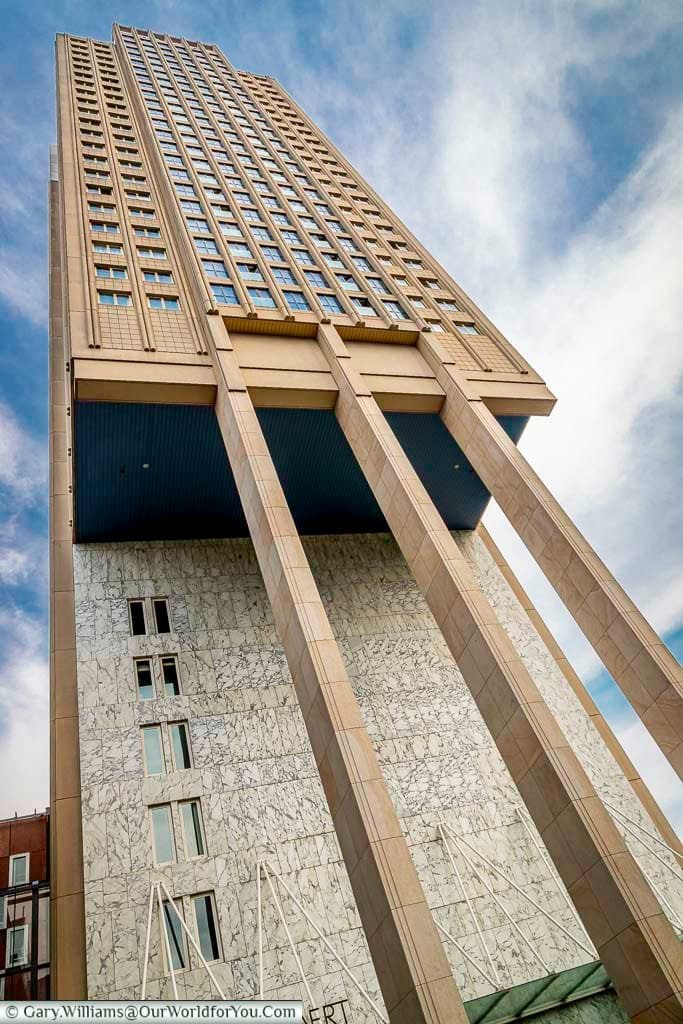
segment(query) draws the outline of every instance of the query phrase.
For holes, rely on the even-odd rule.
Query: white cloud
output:
[[[44,488],[47,476],[47,454],[45,446],[26,431],[10,408],[0,402],[0,487],[6,490],[11,496],[15,510],[17,505],[22,506],[33,501],[38,493]]]
[[[41,809],[48,803],[49,721],[48,666],[45,653],[46,635],[44,623],[14,608],[0,608],[0,645],[4,653],[0,665],[0,779],[12,780],[11,785],[0,786],[0,817]]]

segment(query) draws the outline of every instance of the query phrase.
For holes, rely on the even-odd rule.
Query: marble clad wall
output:
[[[214,891],[225,959],[212,968],[229,995],[249,997],[256,993],[256,858],[266,858],[282,874],[349,968],[380,1006],[381,999],[345,869],[250,542],[241,540],[78,546],[74,548],[89,997],[137,997],[140,992],[151,881],[162,877],[175,898]],[[436,919],[489,975],[477,929],[436,829],[445,821],[567,929],[588,944],[551,873],[516,816],[517,793],[440,634],[392,538],[382,535],[307,538],[305,547]],[[656,831],[477,534],[455,535],[481,584],[601,795]],[[541,976],[546,972],[455,848],[453,854],[503,987]],[[201,797],[208,855],[162,868],[153,867],[148,805]],[[288,898],[282,903],[317,1004],[348,998],[354,1022],[377,1019]],[[472,855],[485,880],[554,971],[591,959],[560,928],[541,914],[510,883]],[[139,729],[141,724],[188,719],[195,767],[160,777],[144,777]],[[303,996],[295,963],[271,896],[264,890],[266,995]],[[137,700],[133,658],[177,654],[183,695],[154,701]],[[168,596],[173,633],[130,637],[128,598]],[[634,841],[629,842],[640,863],[681,914],[683,889],[663,863]],[[444,943],[465,1000],[494,989],[452,943]],[[148,996],[170,996],[156,926],[152,932]],[[210,996],[207,973],[196,968],[178,974],[179,997]],[[173,804],[176,840],[181,829]]]

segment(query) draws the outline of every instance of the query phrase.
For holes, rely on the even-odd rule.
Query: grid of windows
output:
[[[437,268],[328,145],[274,82],[234,70],[214,47],[116,27],[117,47],[107,47],[110,69],[84,57],[82,88],[93,83],[93,70],[102,87],[78,98],[78,125],[83,159],[84,197],[93,233],[93,256],[126,256],[127,267],[99,264],[92,268],[96,278],[122,281],[137,274],[144,285],[174,285],[172,247],[167,251],[162,227],[155,225],[155,202],[119,82],[117,60],[121,58],[129,64],[197,256],[215,301],[238,311],[243,300],[270,316],[317,311],[319,315],[374,321],[373,327],[413,319],[422,327],[478,335],[476,325],[447,314],[476,314],[462,297],[449,292]],[[183,322],[179,296],[152,293],[146,288],[142,304],[154,310],[179,313],[176,323]],[[96,239],[98,234],[130,234],[159,245],[125,247]],[[101,305],[133,305],[132,294],[97,290]],[[136,261],[169,260],[169,273],[139,266]],[[87,55],[98,54],[97,46],[88,43]],[[118,163],[118,182],[109,169]]]

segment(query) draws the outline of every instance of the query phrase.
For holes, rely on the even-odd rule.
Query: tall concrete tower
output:
[[[548,416],[555,399],[542,379],[274,80],[235,69],[216,46],[114,25],[112,44],[60,34],[57,40],[58,143],[51,164],[51,473],[52,969],[56,997],[302,997],[309,1021],[495,1024],[539,1011],[543,1021],[681,1022],[681,846],[480,521],[490,497],[497,501],[674,768],[683,767],[682,670],[516,447],[529,416]]]

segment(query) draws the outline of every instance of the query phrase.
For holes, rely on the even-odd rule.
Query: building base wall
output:
[[[332,823],[251,544],[246,540],[79,545],[74,548],[80,742],[89,995],[94,999],[140,997],[151,883],[163,878],[192,928],[192,895],[214,892],[223,959],[211,967],[228,995],[250,997],[258,991],[256,861],[264,858],[281,874],[368,994],[381,1006],[376,979]],[[594,956],[556,877],[519,817],[517,793],[448,649],[392,538],[382,535],[305,538],[306,551],[435,919],[460,945],[443,941],[464,1000],[590,961]],[[455,535],[478,580],[603,799],[655,831],[631,787],[480,537],[470,532]],[[291,901],[284,899],[284,913],[318,1006],[346,998],[355,1023],[377,1017]],[[264,888],[264,988],[267,996],[303,996],[297,965],[270,893]],[[145,777],[140,732],[144,725],[187,720],[194,767]],[[159,681],[161,656],[176,655],[183,694],[141,701],[136,691],[135,658],[150,658]],[[130,636],[129,599],[167,597],[172,632]],[[172,865],[154,868],[148,807],[170,803],[178,858]],[[190,861],[184,855],[178,801],[200,798],[208,853]],[[632,839],[631,850],[673,906],[683,906],[681,886],[663,864]],[[171,992],[156,914],[151,933],[148,997],[168,997]],[[201,967],[178,973],[179,997],[209,997],[211,983]],[[442,823],[462,841],[445,845],[437,829]],[[526,939],[517,934],[505,912],[521,927]],[[527,900],[525,894],[552,916],[550,920]]]

